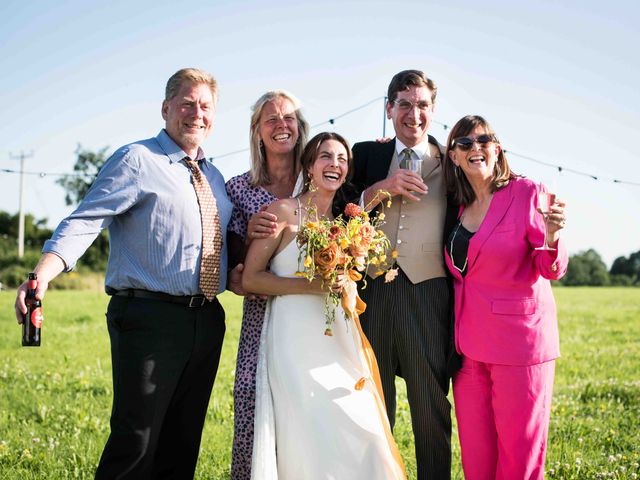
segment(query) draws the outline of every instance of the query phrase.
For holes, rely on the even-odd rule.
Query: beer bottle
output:
[[[37,283],[37,277],[35,273],[29,273],[28,278],[28,289],[25,301],[27,308],[27,313],[23,316],[22,333],[22,346],[40,346],[41,342],[41,330],[43,317],[42,312],[42,306],[41,301],[35,298]]]

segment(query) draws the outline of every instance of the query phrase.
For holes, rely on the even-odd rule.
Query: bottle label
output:
[[[34,309],[31,314],[31,323],[37,328],[41,328],[42,322],[43,321],[42,308],[38,308]]]

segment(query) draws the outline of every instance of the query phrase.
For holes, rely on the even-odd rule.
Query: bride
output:
[[[371,380],[359,391],[354,386],[363,377],[372,378],[360,352],[361,339],[353,322],[347,324],[342,309],[337,307],[332,337],[323,335],[325,323],[325,296],[330,288],[339,291],[340,285],[326,286],[318,279],[311,281],[297,276],[299,249],[296,242],[297,231],[307,221],[307,210],[314,207],[319,214],[332,219],[332,204],[336,193],[348,177],[352,155],[346,139],[335,133],[321,133],[309,141],[302,155],[301,162],[307,185],[299,197],[276,201],[267,210],[278,217],[277,231],[272,237],[253,240],[247,254],[242,284],[246,291],[270,296],[261,339],[256,386],[256,410],[252,478],[261,480],[314,479],[405,479],[404,467],[390,430],[380,393]]]

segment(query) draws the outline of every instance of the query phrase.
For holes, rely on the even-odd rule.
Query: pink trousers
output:
[[[463,468],[466,480],[532,480],[543,479],[554,375],[555,361],[529,366],[511,366],[482,363],[463,356],[462,367],[453,379],[453,389],[461,449]]]

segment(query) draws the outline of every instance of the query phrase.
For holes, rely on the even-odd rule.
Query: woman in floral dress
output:
[[[263,211],[265,207],[279,199],[289,197],[302,186],[296,184],[300,168],[300,157],[307,140],[309,127],[300,110],[300,102],[291,94],[282,90],[268,91],[258,99],[252,109],[250,132],[251,167],[249,171],[230,179],[226,185],[228,195],[234,205],[232,216],[228,229],[228,240],[232,264],[243,262],[248,244],[254,239],[267,237],[276,230],[275,216]],[[255,395],[255,382],[258,351],[266,304],[266,298],[246,297],[243,306],[243,316],[237,358],[234,388],[234,436],[232,453],[231,480],[250,479],[254,431]]]

